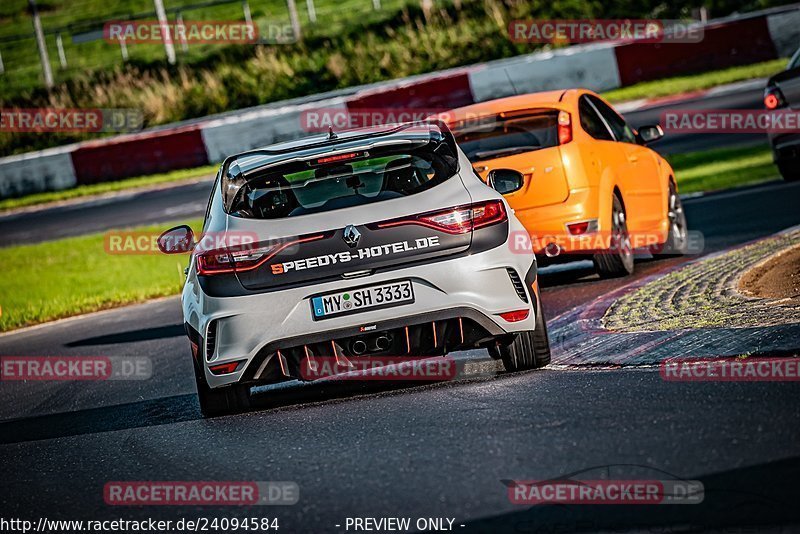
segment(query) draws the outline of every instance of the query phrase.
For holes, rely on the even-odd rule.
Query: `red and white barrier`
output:
[[[597,44],[571,47],[556,50],[526,55],[488,63],[469,71],[470,84],[475,102],[479,102],[519,94],[572,87],[588,87],[600,92],[621,86],[613,44]]]
[[[604,91],[644,81],[752,63],[791,55],[800,43],[800,4],[710,22],[704,26],[703,41],[696,43],[650,43],[638,42],[579,45],[553,51],[540,52],[468,67],[397,80],[358,90],[350,97],[333,97],[304,104],[275,105],[249,109],[187,125],[180,125],[82,143],[0,159],[0,198],[42,191],[63,189],[79,185],[193,167],[220,161],[227,155],[307,135],[309,130],[301,124],[303,114],[315,109],[339,109],[351,111],[394,108],[452,108],[515,94],[579,86]]]
[[[50,149],[3,158],[0,162],[0,198],[16,197],[35,192],[46,191],[55,191],[75,187],[77,183],[75,170],[72,163],[70,147],[58,147]]]
[[[307,135],[301,124],[301,114],[314,109],[346,109],[345,99],[335,98],[308,104],[253,110],[208,121],[201,126],[202,142],[209,160],[215,162],[221,161],[228,155],[272,144],[277,142],[294,139]]]

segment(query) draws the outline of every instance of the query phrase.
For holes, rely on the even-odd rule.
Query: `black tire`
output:
[[[778,163],[777,165],[779,172],[785,181],[791,182],[800,180],[800,165],[783,163]]]
[[[536,324],[534,331],[527,331],[517,334],[513,342],[505,346],[501,346],[496,349],[500,356],[506,370],[510,372],[541,368],[549,364],[551,360],[551,356],[546,324],[541,304],[537,308]]]
[[[670,226],[667,239],[660,251],[655,252],[659,255],[664,256],[681,256],[687,253],[689,244],[688,233],[688,225],[681,201],[674,184],[670,183],[670,187],[668,203],[668,217]]]
[[[610,249],[594,254],[593,261],[596,270],[601,278],[612,278],[630,275],[634,272],[634,257],[627,226],[625,210],[619,196],[615,194],[612,200],[611,240]]]
[[[217,388],[210,388],[195,361],[195,376],[201,413],[206,417],[212,417],[238,413],[247,410],[250,406],[249,387],[238,385],[234,385]]]

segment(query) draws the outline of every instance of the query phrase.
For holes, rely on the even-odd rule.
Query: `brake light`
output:
[[[518,322],[527,319],[530,313],[530,309],[519,310],[500,314],[501,318],[508,322]]]
[[[378,223],[376,227],[381,228],[412,224],[421,225],[443,231],[450,234],[463,234],[475,229],[492,225],[507,220],[507,214],[502,201],[492,201],[483,203],[478,203],[420,215],[413,218],[395,220]]]
[[[229,374],[235,372],[244,360],[239,361],[231,362],[208,367],[212,374],[217,375]]]
[[[771,110],[776,109],[785,105],[785,100],[779,88],[773,86],[767,87],[765,91],[764,102],[766,109]]]
[[[574,223],[570,223],[566,224],[567,229],[570,235],[576,236],[581,235],[588,233],[595,232],[598,230],[598,222],[596,218],[591,220],[578,222]]]
[[[572,131],[571,116],[568,112],[561,110],[558,115],[558,132],[559,144],[563,145],[570,142],[572,139]]]
[[[198,275],[208,276],[227,273],[249,271],[257,268],[288,247],[306,242],[318,240],[324,238],[326,234],[318,234],[294,240],[280,242],[267,245],[260,243],[250,245],[245,248],[226,250],[213,250],[196,255],[196,263]]]
[[[356,152],[350,153],[341,154],[320,158],[314,161],[316,165],[352,160],[367,155],[367,153],[363,152]]]

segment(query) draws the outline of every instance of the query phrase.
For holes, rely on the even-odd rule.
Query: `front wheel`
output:
[[[510,372],[541,368],[549,364],[551,360],[551,356],[545,318],[540,304],[537,309],[536,325],[534,331],[527,331],[517,334],[513,342],[508,345],[497,348],[505,369]]]
[[[778,163],[777,165],[779,172],[785,181],[791,182],[800,180],[800,166],[794,164]]]

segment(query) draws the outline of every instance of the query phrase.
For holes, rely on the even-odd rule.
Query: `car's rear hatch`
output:
[[[231,235],[254,236],[257,243],[238,250],[208,252],[210,272],[198,271],[212,276],[215,266],[223,263],[247,291],[308,284],[331,279],[363,276],[379,269],[387,269],[418,262],[427,262],[468,251],[472,242],[471,198],[459,176],[455,146],[440,137],[427,135],[425,139],[390,138],[362,143],[335,143],[322,154],[299,157],[249,173],[246,190],[236,198],[248,199],[230,203],[227,232]],[[491,210],[476,214],[485,219],[493,214]],[[223,256],[221,261],[212,257],[216,254]]]
[[[478,173],[485,182],[491,170],[503,168],[517,170],[525,175],[524,206],[513,205],[517,208],[530,208],[560,203],[569,196],[569,187],[562,163],[559,141],[558,109],[535,109],[514,111],[462,121],[452,127],[457,140]]]

